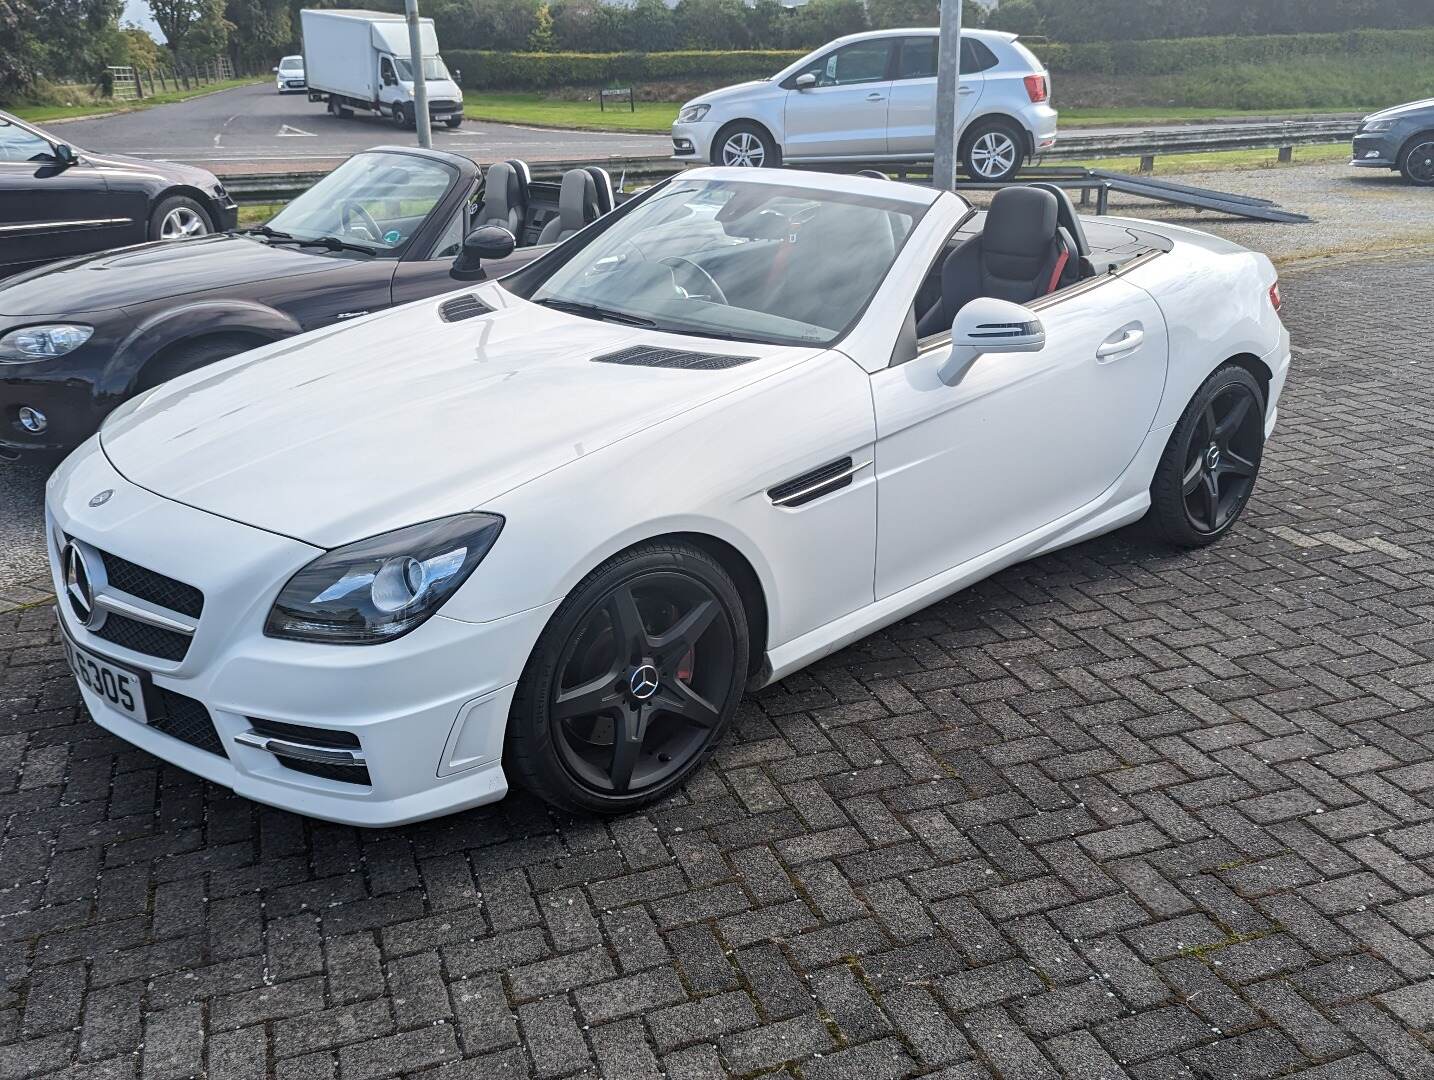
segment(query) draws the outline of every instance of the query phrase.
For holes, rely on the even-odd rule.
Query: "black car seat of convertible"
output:
[[[472,222],[472,228],[487,225],[499,225],[509,230],[516,238],[520,236],[526,206],[520,174],[508,162],[498,162],[489,167],[486,177],[483,204]]]
[[[558,213],[545,223],[538,240],[538,244],[548,244],[561,242],[597,219],[600,214],[597,187],[592,176],[587,169],[573,169],[564,173],[560,187]]]
[[[941,300],[921,316],[917,329],[921,337],[948,330],[955,316],[967,302],[983,296],[1024,304],[1055,291],[1071,280],[1068,268],[1077,258],[1071,236],[1059,223],[1058,200],[1050,191],[1028,186],[999,189],[992,201],[981,233],[965,241],[948,255],[941,269]]]

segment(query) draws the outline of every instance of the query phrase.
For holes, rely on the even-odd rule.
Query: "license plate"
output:
[[[73,642],[62,625],[61,641],[69,667],[79,682],[106,702],[111,708],[140,723],[148,723],[143,690],[143,677],[138,673],[97,656]]]

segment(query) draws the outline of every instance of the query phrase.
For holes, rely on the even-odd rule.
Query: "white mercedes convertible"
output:
[[[1002,190],[982,213],[958,195],[885,180],[781,171],[695,169],[652,188],[510,276],[260,348],[177,379],[126,403],[51,479],[46,506],[61,629],[86,707],[100,725],[149,752],[255,800],[332,821],[378,826],[427,818],[498,799],[515,780],[564,809],[620,813],[673,792],[717,746],[745,688],[768,684],[1001,568],[1146,518],[1175,545],[1207,545],[1232,528],[1251,495],[1290,361],[1275,272],[1267,258],[1192,230],[1112,217],[1081,219],[1060,191],[1033,185]]]

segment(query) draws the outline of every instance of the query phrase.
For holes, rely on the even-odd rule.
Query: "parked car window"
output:
[[[330,236],[371,248],[377,255],[399,255],[446,194],[457,173],[441,162],[376,152],[356,154],[282,209],[268,224],[270,228],[304,240]]]
[[[677,333],[768,343],[818,346],[833,343],[861,316],[926,208],[926,203],[896,197],[881,199],[774,184],[721,181],[678,181],[647,199],[550,270],[520,277],[507,285],[522,296],[557,309],[593,313]]]
[[[892,43],[890,38],[855,43],[836,50],[815,61],[797,75],[810,73],[816,76],[818,86],[848,85],[882,80],[886,78]]]
[[[897,79],[934,78],[937,74],[938,39],[934,34],[903,39],[897,67]],[[966,75],[979,73],[997,65],[998,60],[988,47],[974,38],[963,37],[961,44],[961,74]]]
[[[53,146],[48,140],[24,128],[4,120],[0,118],[0,161],[23,162],[48,159],[53,156]]]

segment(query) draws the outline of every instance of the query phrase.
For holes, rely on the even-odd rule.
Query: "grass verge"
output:
[[[538,93],[495,93],[484,91],[465,91],[465,118],[530,126],[580,130],[667,134],[682,102],[637,101],[634,111],[628,111],[626,103],[610,104],[606,110],[600,110],[595,91],[592,101],[579,101],[550,98]]]
[[[1278,163],[1276,149],[1256,149],[1161,155],[1156,157],[1154,175],[1170,175],[1245,168],[1288,168],[1302,165],[1325,164],[1346,160],[1350,157],[1349,143],[1342,142],[1294,147],[1293,162],[1289,164]],[[1050,163],[1059,166],[1086,167],[1136,175],[1140,169],[1137,157],[1120,157],[1078,162],[1059,161]]]
[[[176,103],[219,91],[258,83],[266,80],[256,77],[222,81],[189,90],[177,90],[156,94],[137,101],[98,100],[72,104],[21,104],[7,106],[7,110],[22,119],[37,123],[95,115],[135,111],[159,105]]]

